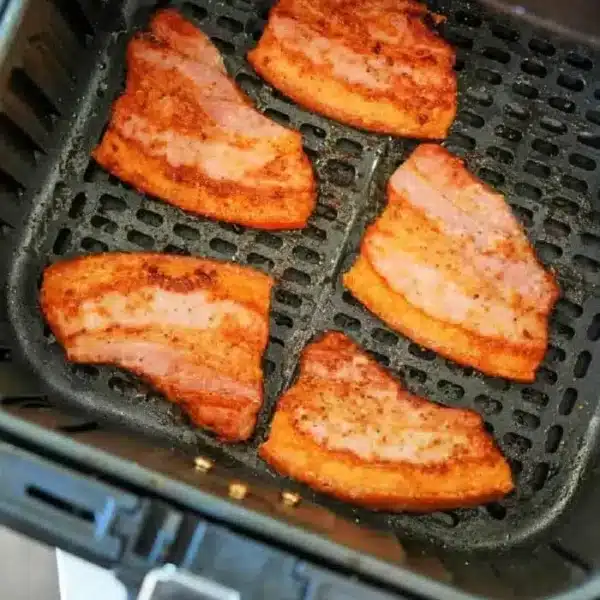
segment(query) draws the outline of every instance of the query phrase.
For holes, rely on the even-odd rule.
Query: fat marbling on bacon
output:
[[[421,344],[459,363],[474,367],[487,374],[531,382],[547,348],[549,314],[560,293],[554,276],[540,264],[523,230],[502,195],[492,190],[468,171],[462,161],[437,144],[425,144],[419,146],[391,177],[388,186],[388,203],[382,214],[366,231],[357,261],[344,278],[344,283],[354,296],[390,326]]]
[[[437,20],[438,16],[430,14],[424,4],[411,0],[279,0],[270,13],[267,26],[256,48],[248,53],[248,59],[258,73],[278,89],[303,106],[342,122],[364,129],[401,136],[435,139],[445,137],[456,113],[457,96],[453,49],[428,26],[427,20]]]
[[[203,33],[172,8],[157,13],[151,21],[149,32],[135,36],[127,47],[127,78],[125,92],[114,104],[108,129],[93,154],[95,160],[110,172],[139,189],[187,211],[221,220],[264,229],[303,228],[316,202],[316,186],[310,162],[303,151],[301,135],[269,120],[255,109],[245,95],[228,76],[219,52]]]
[[[41,291],[41,309],[52,331],[66,351],[69,360],[80,363],[112,364],[126,369],[147,380],[170,400],[181,405],[194,424],[213,430],[219,437],[227,441],[245,440],[251,435],[263,397],[263,388],[261,360],[268,338],[271,278],[251,268],[199,258],[145,253],[106,253],[58,262],[45,270]]]
[[[319,340],[309,344],[302,354],[298,380],[279,401],[268,439],[260,449],[260,455],[280,472],[306,483],[316,489],[353,503],[376,509],[423,512],[469,506],[499,499],[513,489],[511,470],[485,428],[481,416],[469,410],[443,407],[413,395],[346,336],[337,332],[328,332]]]

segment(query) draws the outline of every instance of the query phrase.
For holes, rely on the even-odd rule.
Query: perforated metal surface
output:
[[[487,377],[444,360],[392,332],[343,291],[338,276],[351,264],[364,227],[383,207],[385,181],[415,143],[358,132],[302,110],[270,88],[254,74],[243,58],[262,31],[267,10],[238,0],[226,3],[205,0],[180,6],[212,38],[224,54],[229,71],[269,117],[301,130],[319,179],[319,205],[306,230],[294,233],[266,233],[193,217],[130,189],[89,161],[90,150],[99,139],[111,104],[123,84],[123,52],[131,29],[144,23],[151,8],[142,10],[98,52],[95,71],[74,115],[65,106],[61,116],[73,118],[73,128],[65,134],[57,171],[50,174],[54,187],[42,186],[22,224],[16,219],[6,219],[10,237],[18,242],[12,267],[8,303],[19,345],[30,363],[68,402],[100,416],[173,441],[212,449],[223,460],[234,459],[261,473],[275,477],[256,456],[256,448],[267,432],[277,396],[292,378],[299,352],[313,335],[326,328],[343,329],[405,380],[411,390],[448,405],[473,408],[482,413],[514,469],[519,489],[502,503],[474,509],[424,516],[394,516],[357,510],[323,497],[317,499],[367,525],[395,528],[401,536],[426,537],[453,548],[497,548],[519,542],[546,528],[560,514],[576,488],[596,443],[596,408],[600,378],[596,340],[600,337],[600,203],[596,181],[600,149],[600,109],[600,56],[543,35],[524,25],[489,17],[469,2],[436,3],[435,9],[448,15],[444,34],[459,48],[459,116],[445,145],[466,158],[471,169],[506,195],[546,264],[556,269],[563,294],[551,323],[551,346],[534,385],[521,385]],[[44,327],[37,306],[37,289],[42,270],[49,262],[76,254],[106,250],[152,250],[210,256],[254,265],[272,274],[278,281],[273,300],[270,343],[265,357],[266,399],[255,437],[248,444],[224,448],[208,434],[190,428],[176,406],[168,403],[131,376],[113,369],[70,365]],[[37,150],[26,137],[15,167],[2,162],[8,184],[25,187],[20,156],[35,161]]]

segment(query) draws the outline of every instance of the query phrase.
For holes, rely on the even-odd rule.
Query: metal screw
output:
[[[205,457],[199,456],[194,459],[195,469],[203,473],[207,473],[212,469],[214,465],[213,461]]]
[[[289,507],[293,507],[298,505],[301,499],[300,495],[296,493],[288,491],[283,491],[281,494],[281,500],[284,505]]]
[[[245,484],[237,482],[233,482],[229,484],[229,496],[234,499],[240,500],[244,499],[248,492],[248,488]]]

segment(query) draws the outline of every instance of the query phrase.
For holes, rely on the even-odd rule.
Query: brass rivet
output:
[[[209,472],[213,468],[214,464],[211,460],[205,457],[199,456],[194,459],[195,470],[205,473]]]
[[[229,496],[234,499],[240,500],[244,499],[248,492],[248,488],[245,484],[237,482],[233,482],[229,484]]]
[[[292,492],[288,491],[284,491],[281,495],[281,500],[284,505],[289,507],[293,507],[299,504],[301,498],[299,494]]]

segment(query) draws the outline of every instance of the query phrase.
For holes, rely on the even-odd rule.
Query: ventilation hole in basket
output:
[[[466,91],[467,97],[476,103],[484,107],[490,107],[493,103],[493,96],[489,93],[483,89],[470,89]]]
[[[175,235],[182,239],[187,241],[194,242],[201,240],[201,235],[199,231],[191,227],[184,225],[178,224],[173,227],[173,231]]]
[[[306,286],[310,285],[311,281],[310,276],[307,274],[294,268],[289,268],[284,271],[283,275],[283,279],[290,282],[294,283],[300,286]]]
[[[59,231],[53,246],[53,253],[58,256],[63,255],[69,251],[72,238],[72,233],[68,228],[64,228]]]
[[[173,244],[167,244],[169,245],[165,246],[164,251],[168,254],[172,254],[184,256],[189,256],[190,252],[187,250]]]
[[[88,432],[93,431],[99,429],[99,423],[92,421],[91,421],[69,425],[65,425],[57,427],[58,430],[64,433],[74,435]]]
[[[558,259],[562,256],[563,252],[561,248],[554,244],[548,242],[540,241],[536,241],[535,247],[542,261],[547,263],[552,262]]]
[[[550,200],[550,205],[554,208],[562,211],[567,215],[572,216],[576,215],[579,211],[578,205],[574,202],[565,198],[561,197],[555,197]]]
[[[93,365],[77,364],[72,364],[71,367],[72,372],[76,375],[82,378],[87,379],[94,379],[98,377],[100,373],[99,369]]]
[[[162,216],[155,212],[144,209],[137,210],[136,217],[137,219],[146,225],[152,227],[157,227],[161,226],[164,220]]]
[[[320,242],[326,241],[327,237],[326,231],[317,227],[313,225],[309,225],[304,229],[302,231],[302,235],[307,238],[315,241]]]
[[[69,217],[74,219],[82,216],[85,207],[86,201],[86,197],[83,192],[76,195],[73,200],[68,214]]]
[[[569,52],[566,57],[565,60],[568,64],[576,68],[582,69],[587,71],[592,69],[593,65],[592,61],[587,57],[575,52]]]
[[[268,271],[272,270],[274,267],[274,261],[271,259],[260,254],[252,252],[248,255],[247,260],[248,264]]]
[[[557,337],[567,341],[571,340],[574,336],[574,330],[569,326],[552,319],[551,324],[553,331]]]
[[[233,55],[235,52],[235,46],[231,43],[224,40],[218,37],[211,37],[211,40],[221,53],[227,55]]]
[[[377,342],[385,346],[391,347],[396,345],[398,341],[398,336],[391,332],[384,330],[380,328],[375,328],[371,334],[372,338]]]
[[[576,303],[572,302],[565,298],[560,298],[555,306],[555,312],[568,318],[573,319],[579,318],[583,313],[583,308]],[[598,241],[600,242],[600,238]]]
[[[0,346],[0,362],[10,362],[12,359],[12,353],[10,349],[6,347]],[[4,399],[3,402],[4,404]]]
[[[512,164],[514,158],[513,154],[509,151],[505,149],[496,146],[492,146],[487,149],[486,154],[495,160],[503,164]]]
[[[579,194],[583,194],[587,193],[588,189],[588,184],[583,180],[574,177],[569,175],[563,175],[561,178],[561,184],[565,187]]]
[[[590,341],[596,342],[600,337],[600,314],[596,314],[593,318],[591,323],[587,331],[587,336]]]
[[[208,11],[204,7],[194,4],[190,2],[185,2],[182,8],[185,15],[190,17],[198,21],[201,21],[207,17]]]
[[[576,266],[580,268],[586,275],[597,275],[600,271],[600,263],[588,257],[581,255],[575,255],[573,260]]]
[[[505,176],[500,173],[491,169],[483,167],[484,168],[479,169],[478,174],[481,179],[493,187],[498,187],[503,185],[505,180]]]
[[[450,382],[446,380],[439,380],[437,387],[440,392],[442,397],[442,401],[448,403],[453,403],[457,402],[464,397],[465,391],[463,387],[454,383]]]
[[[544,407],[548,404],[549,400],[548,395],[533,388],[527,387],[521,390],[521,396],[523,400],[539,407]]]
[[[456,47],[469,50],[473,47],[473,39],[457,31],[453,30],[447,30],[444,35],[445,39],[452,45]]]
[[[513,421],[516,425],[525,429],[532,430],[537,429],[540,425],[540,420],[537,416],[527,412],[520,410],[515,410],[513,413]]]
[[[510,383],[506,380],[501,378],[484,376],[483,378],[486,383],[492,388],[501,391],[506,391],[510,388]]]
[[[240,22],[234,19],[225,16],[221,16],[217,19],[216,23],[220,28],[234,35],[241,33],[245,27]]]
[[[322,140],[326,138],[326,132],[322,128],[309,124],[303,124],[300,128],[300,132],[309,139],[313,139]]]
[[[585,215],[585,217],[589,222],[591,226],[596,227],[600,227],[600,212],[596,211],[591,211]]]
[[[558,146],[552,143],[542,139],[536,138],[532,143],[532,148],[536,151],[546,156],[550,157],[554,157],[558,155],[559,151]]]
[[[91,24],[82,8],[78,2],[72,2],[68,0],[52,0],[52,2],[59,12],[73,34],[82,46],[86,47],[94,33],[94,29]]]
[[[585,114],[586,119],[592,123],[596,125],[600,125],[600,111],[598,110],[588,110]]]
[[[596,169],[596,162],[592,159],[586,156],[582,155],[578,153],[574,153],[569,156],[569,162],[572,166],[588,171],[592,171]]]
[[[46,130],[50,130],[56,118],[59,114],[57,108],[23,69],[17,68],[12,71],[9,82],[9,88],[35,115],[42,124]]]
[[[516,216],[519,220],[523,226],[527,228],[532,226],[533,222],[533,212],[530,210],[520,206],[513,204],[511,206]]]
[[[149,236],[139,231],[135,230],[132,230],[127,233],[127,240],[133,244],[139,247],[147,250],[153,248],[154,244],[154,240]]]
[[[513,42],[519,40],[519,33],[515,30],[504,25],[493,23],[490,27],[493,36],[508,42]]]
[[[551,97],[548,102],[551,107],[562,112],[570,114],[574,113],[576,106],[574,102],[565,98],[559,97]]]
[[[302,303],[302,299],[295,294],[286,290],[278,289],[274,293],[275,299],[278,303],[297,309],[301,307]]]
[[[210,240],[209,245],[212,250],[226,257],[230,258],[234,256],[237,250],[237,246],[227,241],[220,238],[214,238]]]
[[[471,137],[457,132],[453,132],[447,139],[445,145],[449,148],[456,148],[463,149],[469,152],[475,149],[476,141]]]
[[[583,244],[589,252],[596,256],[600,256],[600,237],[591,234],[583,233],[580,237]]]
[[[540,92],[534,87],[528,84],[521,82],[513,84],[512,88],[514,92],[528,99],[532,100],[537,98]]]
[[[490,517],[497,520],[503,520],[506,516],[506,508],[498,503],[492,503],[487,505],[486,506],[486,510]]]
[[[482,55],[490,60],[503,64],[506,64],[510,62],[510,54],[507,52],[497,48],[493,47],[487,47],[482,50]]]
[[[501,402],[490,397],[485,395],[479,395],[474,399],[474,403],[477,409],[482,413],[487,416],[495,415],[501,412],[502,408],[502,404]]]
[[[113,391],[118,393],[123,396],[129,396],[129,397],[142,395],[135,384],[122,378],[123,377],[114,376],[109,379],[108,384],[109,388]]]
[[[235,80],[242,90],[244,90],[247,94],[252,95],[262,89],[262,82],[254,77],[244,73],[241,73],[236,76]]]
[[[118,227],[116,223],[105,217],[98,215],[94,215],[91,220],[91,225],[95,228],[101,231],[111,235],[117,231]]]
[[[267,109],[264,113],[266,117],[267,117],[276,122],[284,126],[289,125],[290,121],[290,117],[284,113],[280,111],[273,109]]]
[[[587,146],[595,149],[600,151],[600,135],[596,135],[589,133],[585,132],[577,136],[578,141],[583,144]]]
[[[546,165],[542,163],[531,160],[527,160],[524,166],[524,171],[539,178],[546,179],[550,176],[551,172],[550,168]]]
[[[453,69],[455,72],[459,72],[463,70],[465,65],[465,60],[461,57],[457,57],[454,62]]]
[[[559,413],[564,416],[567,416],[571,414],[574,408],[575,404],[577,400],[578,394],[576,390],[572,388],[567,388],[564,393],[559,406]]]
[[[89,162],[89,163],[84,174],[84,182],[93,182],[102,181],[107,178],[107,173],[93,160]]]
[[[518,104],[513,102],[506,105],[504,108],[505,113],[510,117],[519,120],[523,121],[528,119],[531,115],[529,110],[522,106]]]
[[[581,78],[577,77],[573,77],[566,74],[560,74],[557,80],[558,85],[565,88],[575,92],[579,92],[584,89],[585,83]]]
[[[558,380],[558,376],[556,372],[546,367],[540,367],[537,372],[537,380],[546,384],[554,385]]]
[[[529,48],[533,51],[539,54],[546,56],[552,56],[555,54],[556,50],[554,46],[550,42],[536,38],[532,38],[529,43]]]
[[[547,234],[554,237],[563,238],[569,235],[571,231],[570,227],[566,224],[561,222],[554,219],[549,218],[544,221],[544,229]]]
[[[540,125],[542,128],[555,134],[563,134],[567,132],[567,126],[559,120],[544,116],[540,120]]]
[[[389,358],[385,355],[372,350],[367,350],[368,353],[376,362],[385,367],[389,366],[390,362]]]
[[[464,11],[459,9],[455,14],[455,19],[457,23],[470,27],[478,27],[482,24],[482,19],[477,15],[471,12]]]
[[[406,366],[405,369],[405,377],[411,382],[417,384],[424,384],[427,380],[427,374],[423,371],[414,367]]]
[[[527,74],[541,78],[545,77],[547,74],[547,70],[543,64],[535,60],[527,59],[521,62],[521,70]]]
[[[346,331],[351,331],[355,332],[360,330],[361,324],[359,320],[343,313],[337,313],[333,320],[336,326]]]
[[[356,173],[353,166],[344,162],[336,160],[329,160],[324,170],[326,176],[330,182],[341,187],[350,187],[354,181]]]
[[[263,371],[265,376],[268,377],[274,374],[276,369],[276,366],[274,362],[268,359],[264,358],[262,362]]]
[[[290,329],[293,327],[294,323],[292,318],[285,314],[276,311],[272,311],[271,316],[276,325],[279,327]]]
[[[347,155],[358,158],[362,156],[363,149],[362,145],[357,142],[350,140],[346,138],[340,138],[336,143],[336,150]]]
[[[460,111],[457,116],[457,120],[463,123],[468,126],[478,129],[482,127],[485,123],[484,119],[480,116],[474,113],[467,111]]]
[[[349,292],[345,291],[342,295],[342,299],[344,303],[348,305],[356,308],[360,308],[361,306],[360,302],[355,298]]]
[[[8,196],[11,196],[16,199],[21,196],[24,190],[23,186],[12,176],[6,172],[0,167],[0,194]]]
[[[549,465],[546,463],[538,463],[534,468],[531,479],[531,483],[532,487],[536,492],[542,489],[548,477],[549,471]]]
[[[456,527],[459,523],[459,517],[455,513],[449,512],[435,512],[427,515],[427,520],[448,528],[452,528]]]
[[[504,139],[511,142],[518,142],[522,140],[523,134],[519,131],[501,124],[496,127],[494,131],[495,135]]]
[[[242,235],[246,230],[244,226],[238,224],[232,223],[219,222],[218,227],[224,231],[230,232],[236,235]]]
[[[545,449],[547,453],[552,453],[556,452],[560,444],[563,434],[563,428],[559,425],[554,425],[550,427],[547,433],[545,445]]]
[[[256,239],[256,243],[263,246],[273,249],[278,250],[283,244],[282,239],[275,235],[266,232],[262,232],[257,235]]]
[[[37,144],[4,113],[0,113],[0,138],[10,149],[11,154],[32,166],[37,162],[37,154],[44,151]]]
[[[81,247],[85,250],[91,253],[97,253],[104,252],[108,251],[108,245],[103,242],[90,237],[84,237],[81,242]]]
[[[408,349],[409,353],[414,356],[422,360],[431,361],[435,360],[436,356],[435,352],[431,350],[422,347],[414,343],[410,343]]]
[[[578,356],[575,364],[573,373],[576,378],[582,378],[586,376],[592,359],[591,354],[587,351],[582,351]]]
[[[510,454],[514,454],[518,455],[523,454],[530,450],[532,446],[532,442],[527,438],[513,432],[509,432],[503,436],[502,440],[506,451]]]
[[[14,229],[13,227],[1,219],[0,220],[0,240],[6,238]]]
[[[502,82],[502,78],[500,74],[491,70],[482,68],[478,68],[475,72],[475,76],[480,80],[493,85],[498,85]]]
[[[310,249],[303,246],[298,246],[293,249],[293,255],[299,260],[303,262],[308,263],[312,265],[318,265],[321,261],[320,255],[316,252]]]
[[[563,362],[566,358],[566,354],[564,350],[555,346],[550,345],[547,352],[546,357],[547,362],[552,363],[558,363]]]

